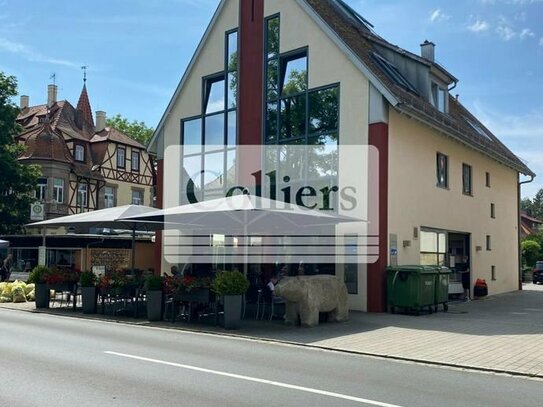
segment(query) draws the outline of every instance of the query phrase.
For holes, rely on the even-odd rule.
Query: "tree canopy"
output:
[[[153,135],[154,129],[148,126],[142,121],[138,122],[137,120],[130,122],[119,114],[118,114],[111,118],[108,118],[106,122],[107,126],[112,127],[124,133],[144,145],[147,145]]]
[[[9,234],[21,232],[22,226],[29,221],[30,205],[34,200],[34,192],[37,186],[37,180],[40,174],[39,167],[31,165],[23,165],[17,159],[24,148],[16,143],[15,136],[20,132],[15,120],[19,111],[17,107],[11,100],[17,93],[17,82],[15,77],[7,75],[0,71],[0,173],[1,177],[0,188],[0,234]]]
[[[521,201],[521,210],[525,212],[530,216],[543,220],[543,189],[540,189],[537,193],[533,199],[526,198]]]

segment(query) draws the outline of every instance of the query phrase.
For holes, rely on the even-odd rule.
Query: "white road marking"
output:
[[[181,368],[210,374],[242,380],[300,391],[356,402],[381,407],[403,407],[398,405],[383,402],[332,392],[301,386],[247,376],[220,371],[189,365],[171,362],[155,359],[133,355],[110,351],[106,351],[103,353],[111,355],[132,359],[153,363]]]

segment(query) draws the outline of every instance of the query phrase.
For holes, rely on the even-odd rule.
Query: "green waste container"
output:
[[[397,307],[407,312],[414,312],[418,315],[425,307],[431,313],[436,304],[436,283],[439,272],[436,266],[429,266],[416,265],[412,266],[405,266],[389,267],[387,270],[387,296],[389,309],[393,314]]]
[[[452,271],[448,267],[439,266],[437,269],[435,289],[435,311],[438,312],[438,305],[442,304],[445,312],[448,311],[449,282],[449,278]]]

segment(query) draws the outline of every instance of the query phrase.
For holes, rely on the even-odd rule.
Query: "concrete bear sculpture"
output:
[[[289,324],[297,324],[299,318],[302,326],[315,326],[319,324],[319,312],[328,313],[328,320],[338,322],[348,320],[348,294],[346,286],[341,280],[334,276],[328,275],[318,275],[316,276],[303,276],[283,278],[275,288],[275,295],[284,298],[286,303],[286,311],[285,322]]]

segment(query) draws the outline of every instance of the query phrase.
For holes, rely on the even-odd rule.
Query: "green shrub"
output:
[[[164,281],[162,276],[153,275],[149,275],[146,280],[145,285],[147,291],[162,291],[163,289],[163,283]]]
[[[46,279],[48,275],[49,275],[51,271],[48,267],[40,265],[39,265],[35,267],[34,268],[31,272],[28,279],[28,283],[41,284],[42,284],[46,283]]]
[[[244,274],[238,271],[228,271],[226,272],[219,273],[215,279],[212,283],[212,290],[219,295],[243,295],[248,289],[250,285],[249,281],[244,275]]]
[[[94,272],[90,271],[85,271],[80,274],[80,283],[81,287],[95,287],[97,284],[97,280],[98,280]]]
[[[532,267],[535,265],[536,261],[540,260],[541,252],[541,248],[540,244],[535,241],[530,240],[526,240],[521,243],[521,250],[522,262],[527,266]]]

